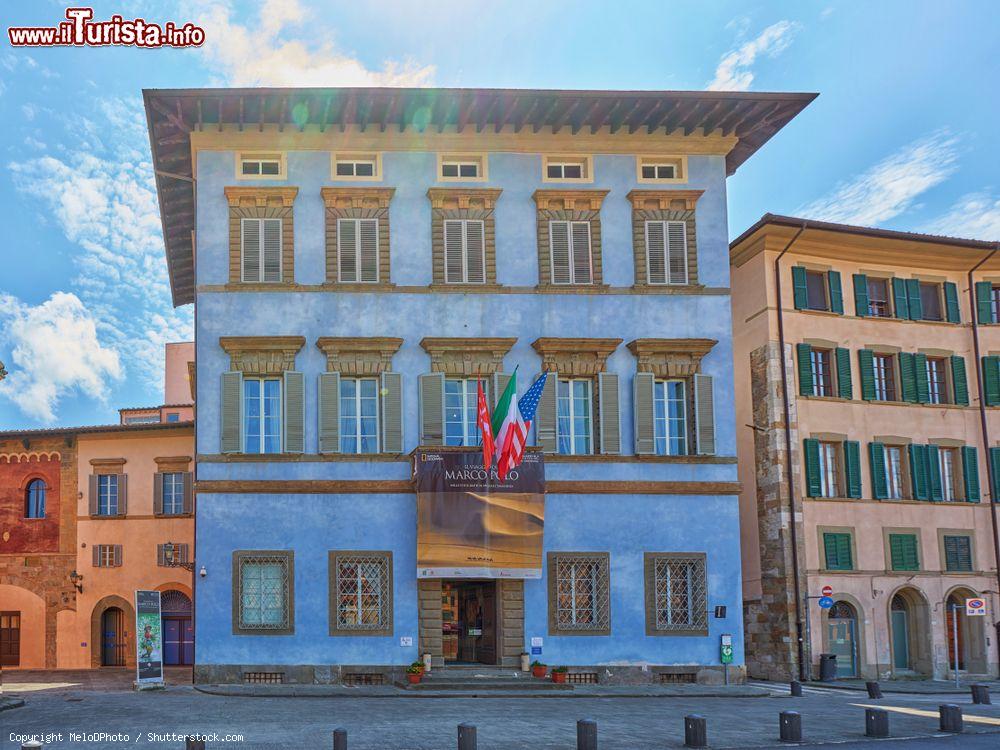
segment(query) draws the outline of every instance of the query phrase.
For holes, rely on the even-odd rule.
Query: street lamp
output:
[[[194,568],[194,563],[181,558],[181,546],[172,542],[167,542],[164,546],[164,561],[168,567],[179,567],[193,572]]]
[[[69,579],[78,592],[82,594],[83,592],[83,586],[81,582],[85,576],[78,574],[76,570],[73,570],[69,575]]]

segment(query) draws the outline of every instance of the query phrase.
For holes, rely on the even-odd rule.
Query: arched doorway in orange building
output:
[[[135,614],[133,605],[122,596],[110,595],[100,600],[94,607],[91,614],[91,667],[134,667],[136,658],[134,635]]]
[[[126,665],[127,635],[124,612],[118,607],[108,607],[101,615],[101,666],[122,667]]]
[[[191,599],[179,590],[166,590],[161,595],[161,615],[163,639],[163,657],[165,665],[192,665],[194,660],[193,619],[192,620],[193,609]]]

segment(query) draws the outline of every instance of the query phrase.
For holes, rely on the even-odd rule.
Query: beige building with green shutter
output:
[[[731,244],[735,372],[746,633],[747,675],[775,679],[817,677],[822,654],[834,654],[838,678],[953,678],[955,663],[963,679],[997,674],[998,579],[995,505],[1000,447],[1000,255],[997,244],[826,223],[767,214]],[[986,616],[966,615],[966,599],[985,597]]]

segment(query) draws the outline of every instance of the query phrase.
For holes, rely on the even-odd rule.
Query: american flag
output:
[[[529,428],[537,410],[547,376],[544,371],[541,376],[528,390],[517,403],[517,409],[520,419],[515,421],[507,432],[505,443],[501,448],[498,463],[498,474],[501,480],[505,479],[509,471],[516,467],[522,462]]]
[[[543,372],[539,378],[518,401],[518,408],[526,425],[526,429],[530,428],[530,424],[534,419],[547,377],[547,372]]]

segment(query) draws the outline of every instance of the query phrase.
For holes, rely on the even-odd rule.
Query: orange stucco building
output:
[[[779,680],[818,674],[821,653],[834,654],[837,675],[869,678],[952,677],[956,658],[961,676],[997,675],[997,567],[995,479],[1000,442],[1000,325],[1000,256],[992,243],[870,229],[767,215],[731,244],[738,447],[748,673]],[[985,597],[986,616],[966,616],[966,599]],[[833,607],[820,607],[819,598],[829,586]]]
[[[193,399],[189,376],[194,354],[192,343],[166,344],[165,406],[122,410],[120,424],[0,434],[0,633],[4,667],[26,669],[134,666],[135,655],[133,602],[136,589],[154,589],[162,591],[165,662],[189,665],[193,660],[192,571],[176,562],[188,564],[193,543]]]

